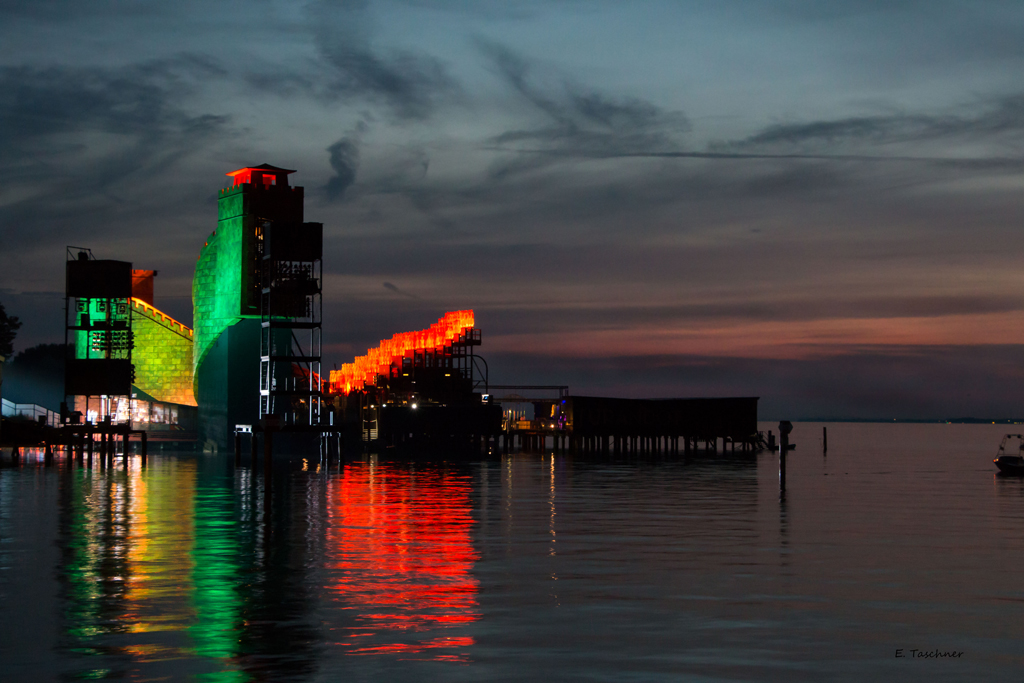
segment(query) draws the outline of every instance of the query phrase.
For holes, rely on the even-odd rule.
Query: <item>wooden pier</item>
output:
[[[620,454],[686,454],[698,451],[726,451],[750,451],[764,446],[763,438],[757,431],[757,397],[674,399],[635,399],[571,396],[561,390],[558,397],[530,400],[515,392],[508,391],[509,398],[502,397],[506,403],[530,402],[534,404],[534,420],[507,420],[503,450],[547,451],[549,447],[557,452]],[[522,389],[563,389],[559,387],[525,387]]]

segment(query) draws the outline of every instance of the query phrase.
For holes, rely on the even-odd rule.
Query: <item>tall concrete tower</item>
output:
[[[194,393],[199,406],[199,439],[205,448],[226,448],[235,424],[251,424],[260,419],[259,393],[263,231],[269,223],[301,224],[303,220],[303,188],[288,186],[288,175],[295,171],[264,164],[227,173],[235,180],[233,186],[220,191],[218,203],[218,225],[201,250],[193,281],[194,369]]]

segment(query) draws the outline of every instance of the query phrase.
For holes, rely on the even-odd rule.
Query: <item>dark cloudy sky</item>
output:
[[[695,2],[503,1],[270,2],[0,0],[0,300],[25,322],[17,347],[61,339],[64,245],[158,269],[157,306],[190,324],[190,283],[199,248],[216,223],[216,193],[234,168],[265,162],[298,170],[291,181],[306,188],[306,219],[325,223],[327,359],[341,364],[394,332],[425,327],[449,309],[475,308],[494,383],[567,383],[575,393],[640,396],[761,395],[764,417],[869,417],[1024,416],[1024,2],[744,0]]]

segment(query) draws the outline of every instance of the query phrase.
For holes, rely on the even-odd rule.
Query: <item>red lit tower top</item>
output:
[[[234,178],[234,185],[250,184],[257,184],[279,186],[288,186],[287,176],[296,171],[277,167],[267,164],[251,167],[245,167],[225,174]]]

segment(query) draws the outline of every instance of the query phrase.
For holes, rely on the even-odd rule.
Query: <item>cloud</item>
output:
[[[770,125],[754,134],[739,140],[714,145],[718,150],[787,149],[841,150],[853,145],[885,145],[957,139],[1024,143],[1024,94],[1017,93],[986,102],[980,111],[957,114],[922,114],[900,113]]]
[[[311,77],[307,74],[287,72],[276,76],[256,75],[250,78],[250,84],[269,89],[285,91],[298,87],[321,99],[333,100],[356,97],[384,105],[393,117],[401,121],[427,120],[440,103],[459,94],[462,89],[441,61],[429,55],[409,50],[380,50],[373,45],[367,1],[329,2],[322,0],[310,4],[308,8],[311,29],[321,64],[326,70]]]
[[[530,60],[503,45],[477,38],[477,45],[505,84],[544,118],[539,125],[508,130],[490,137],[487,149],[504,154],[489,169],[489,180],[499,181],[547,168],[552,165],[580,160],[651,159],[686,159],[731,162],[757,161],[816,162],[914,163],[976,171],[1015,171],[1024,167],[1024,136],[1024,92],[965,105],[949,112],[904,113],[900,112],[771,125],[740,139],[712,141],[705,149],[687,148],[686,135],[692,128],[682,112],[666,111],[643,99],[614,97],[573,83],[543,84]],[[965,143],[951,155],[949,141]],[[751,187],[765,188],[773,181],[752,183]],[[805,168],[797,173],[814,175]]]
[[[439,60],[409,52],[398,52],[384,56],[325,37],[320,40],[325,57],[337,71],[337,79],[329,86],[334,95],[357,95],[384,102],[399,119],[425,119],[431,115],[439,99],[458,89]]]
[[[182,55],[173,58],[117,68],[53,66],[49,67],[18,66],[0,68],[0,178],[7,180],[48,180],[75,173],[82,166],[88,166],[88,172],[77,179],[79,189],[103,187],[156,161],[166,162],[188,152],[213,135],[223,133],[230,121],[229,116],[189,113],[181,103],[192,90],[192,79],[221,76],[223,72],[216,63],[199,55]]]
[[[127,3],[116,0],[95,0],[91,2],[83,3],[70,0],[39,0],[35,2],[25,3],[14,0],[0,0],[0,14],[7,16],[23,16],[35,20],[57,23],[70,22],[96,16],[103,17],[123,15],[151,15],[159,13],[160,7],[147,6],[142,3]]]
[[[124,134],[139,134],[172,128],[189,129],[209,117],[193,117],[185,113],[178,103],[190,91],[192,79],[222,76],[226,73],[215,61],[201,55],[184,54],[170,58],[121,67],[9,66],[0,68],[0,120],[4,125],[0,130],[5,145],[28,138],[91,129]]]
[[[477,39],[478,48],[491,62],[501,80],[543,117],[540,124],[532,127],[508,130],[489,139],[494,148],[509,151],[522,150],[560,155],[612,156],[624,153],[640,153],[672,147],[678,148],[682,135],[690,130],[690,123],[682,112],[665,111],[650,102],[638,98],[614,97],[598,90],[565,80],[557,85],[543,85],[532,77],[532,66],[525,57],[502,45],[482,39]],[[491,178],[500,179],[521,171],[544,166],[552,162],[552,158],[536,155],[501,161],[491,169]]]
[[[18,230],[0,230],[0,262],[15,269],[12,278],[36,280],[34,287],[53,287],[51,270],[30,267],[57,245],[72,243],[123,250],[157,233],[139,229],[175,212],[180,220],[191,207],[177,201],[197,176],[191,163],[233,139],[236,132],[230,115],[209,112],[194,103],[204,80],[216,81],[225,75],[218,63],[200,55],[179,55],[171,58],[115,67],[85,66],[9,66],[0,68],[0,225],[20,226]],[[116,246],[106,240],[121,238]]]
[[[958,173],[999,175],[1024,170],[1024,155],[1013,154],[1024,139],[1024,96],[1010,96],[950,113],[887,114],[767,126],[742,139],[714,142],[699,150],[687,144],[692,125],[682,112],[665,110],[646,100],[609,95],[568,81],[552,82],[549,69],[543,72],[524,56],[502,45],[478,38],[477,44],[504,84],[540,118],[535,125],[508,129],[489,138],[484,149],[497,154],[484,177],[471,192],[498,202],[505,191],[518,198],[527,197],[553,219],[580,220],[603,215],[628,215],[630,211],[650,213],[698,198],[737,201],[748,199],[782,201],[785,197],[834,201],[839,193],[893,191],[949,181]],[[951,154],[949,144],[941,144],[954,138],[966,143]],[[512,211],[529,210],[529,204],[521,201]]]
[[[327,148],[329,155],[329,162],[335,174],[329,179],[325,187],[326,193],[329,201],[336,201],[342,199],[347,189],[355,182],[359,161],[359,150],[356,140],[351,137],[345,137],[340,139]]]
[[[404,291],[395,285],[389,282],[383,282],[383,287],[386,289],[402,296],[414,299],[420,299],[412,294]]]

